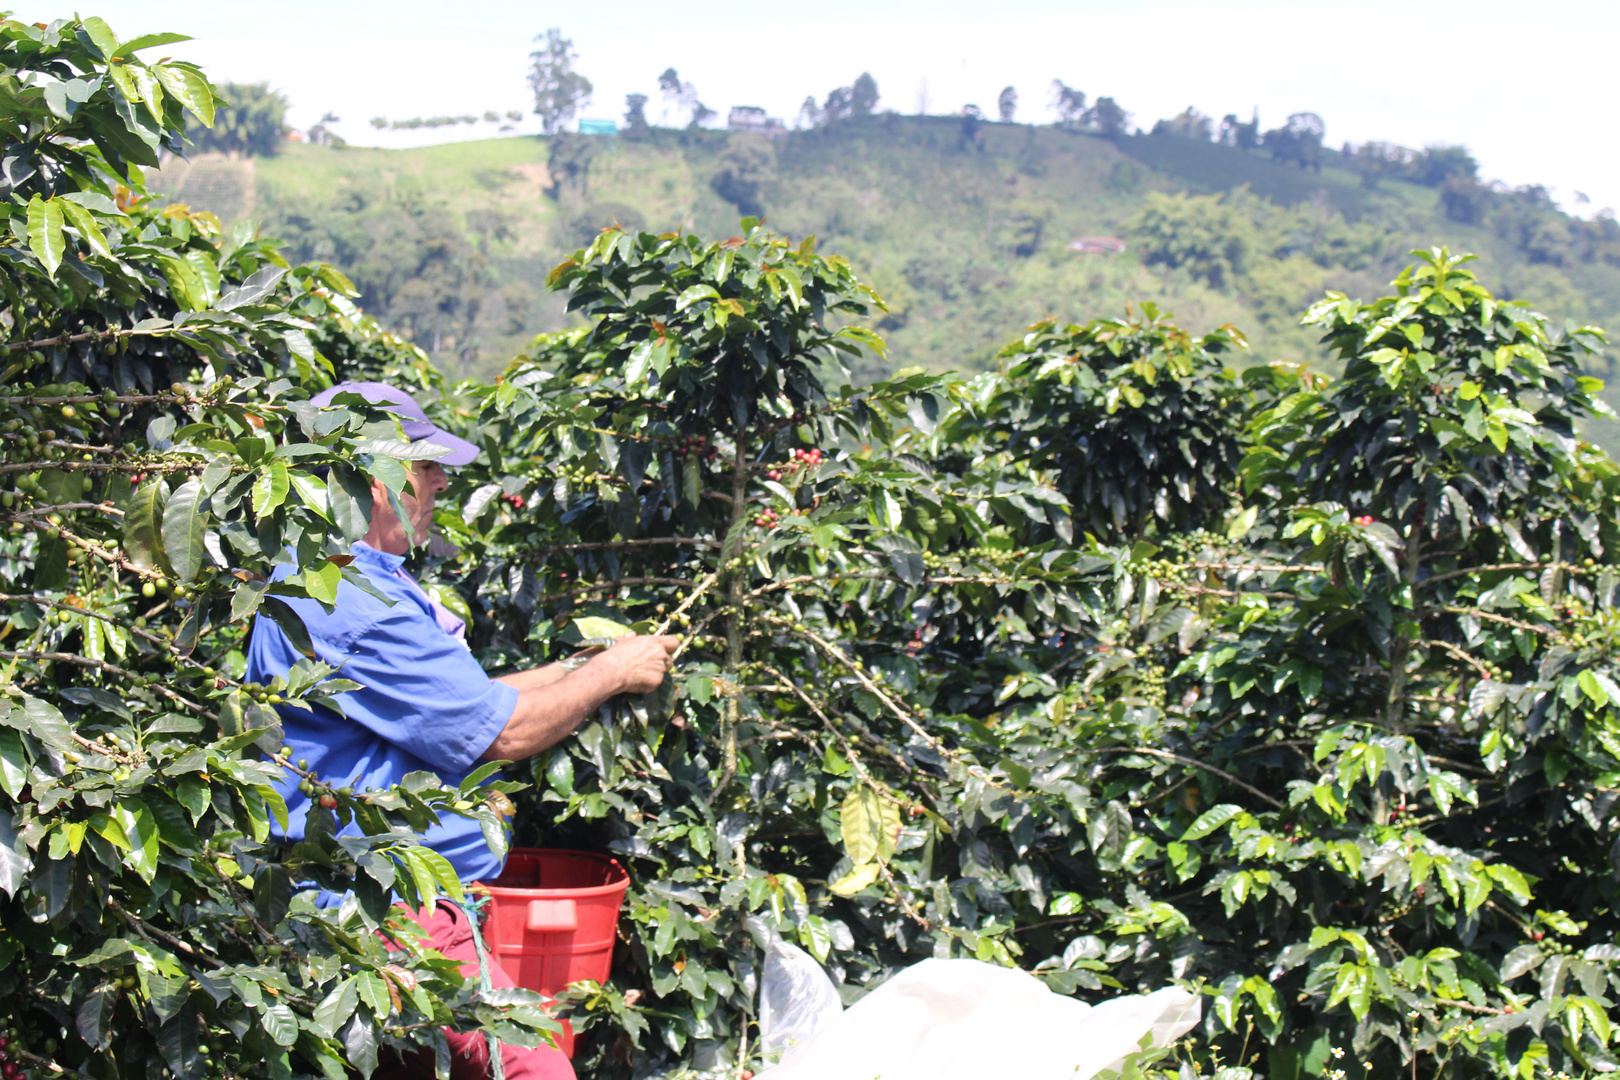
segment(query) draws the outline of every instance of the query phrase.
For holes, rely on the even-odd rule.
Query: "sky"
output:
[[[627,93],[647,93],[653,122],[662,114],[656,76],[672,65],[722,119],[733,105],[754,105],[791,120],[809,94],[820,99],[866,70],[878,81],[881,109],[952,114],[971,101],[992,115],[1002,87],[1016,87],[1020,121],[1049,122],[1054,78],[1095,96],[1112,95],[1144,128],[1191,105],[1211,116],[1259,114],[1263,127],[1278,126],[1293,111],[1315,111],[1326,121],[1328,145],[1379,140],[1415,147],[1462,143],[1474,151],[1486,179],[1546,185],[1565,208],[1583,215],[1620,204],[1620,139],[1590,111],[1612,96],[1608,65],[1620,49],[1620,4],[1582,0],[1460,0],[1335,2],[1110,0],[978,0],[819,0],[813,5],[760,4],[757,0],[623,0],[597,5],[470,0],[455,4],[414,0],[105,0],[83,9],[106,19],[121,39],[165,29],[195,38],[160,51],[201,65],[215,81],[268,82],[291,98],[290,122],[305,128],[330,111],[342,119],[332,127],[351,143],[397,147],[498,134],[492,123],[414,132],[376,131],[368,120],[531,109],[525,74],[535,36],[554,26],[575,43],[578,70],[595,84],[583,117],[618,119]],[[68,10],[18,7],[15,17],[44,22]],[[516,131],[539,130],[529,115]]]

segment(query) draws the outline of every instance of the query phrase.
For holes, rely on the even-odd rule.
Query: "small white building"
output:
[[[1067,246],[1069,250],[1087,254],[1108,254],[1123,253],[1126,249],[1126,243],[1121,239],[1113,237],[1082,237],[1071,240]]]
[[[787,134],[788,128],[783,120],[767,116],[765,109],[753,106],[733,106],[728,115],[727,128],[731,131],[746,132],[765,135],[769,137],[777,137]]]

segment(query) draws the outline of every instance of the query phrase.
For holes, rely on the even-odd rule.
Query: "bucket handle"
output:
[[[527,929],[531,931],[570,931],[578,929],[575,900],[569,899],[558,899],[556,900],[533,900],[529,902],[527,917]]]

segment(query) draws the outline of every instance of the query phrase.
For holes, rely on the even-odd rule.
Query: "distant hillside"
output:
[[[1620,324],[1620,229],[1613,220],[1584,222],[1561,215],[1538,191],[1444,190],[1388,178],[1369,188],[1341,155],[1327,150],[1319,173],[1276,162],[1260,152],[1165,135],[1105,137],[1058,128],[885,115],[794,133],[780,140],[724,132],[656,130],[640,140],[566,135],[547,140],[525,137],[389,151],[289,144],[279,156],[242,161],[210,156],[166,170],[156,185],[180,200],[233,217],[249,215],[289,243],[289,257],[330,259],[362,287],[366,308],[422,344],[452,373],[490,373],[539,331],[567,324],[561,302],[542,287],[545,270],[608,223],[727,236],[743,212],[763,213],[780,232],[817,236],[822,248],[846,255],[891,303],[884,325],[893,364],[972,370],[986,365],[997,348],[1044,314],[1077,320],[1121,311],[1128,301],[1155,300],[1195,331],[1231,321],[1250,335],[1252,359],[1322,362],[1314,337],[1296,325],[1302,307],[1329,288],[1366,297],[1383,291],[1411,248],[1442,244],[1479,253],[1483,280],[1505,297],[1528,299],[1557,320]],[[1115,236],[1128,245],[1123,254],[1073,252],[1071,240]]]

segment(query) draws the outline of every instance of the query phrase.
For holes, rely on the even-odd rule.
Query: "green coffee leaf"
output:
[[[49,275],[53,277],[61,263],[66,249],[66,240],[63,230],[64,221],[62,204],[55,200],[45,200],[34,194],[27,205],[27,235],[30,249]]]
[[[358,1004],[358,990],[354,977],[344,979],[325,996],[315,1008],[312,1017],[314,1029],[328,1038],[333,1037],[354,1012]]]
[[[96,254],[111,258],[112,254],[105,237],[99,225],[84,207],[66,199],[53,201],[59,208],[67,223],[72,225]]]
[[[572,645],[588,646],[609,644],[618,639],[633,633],[632,628],[614,620],[597,616],[582,616],[572,619],[564,630],[563,641]]]
[[[277,1004],[261,1014],[260,1023],[264,1030],[277,1045],[284,1047],[291,1047],[296,1043],[299,1032],[299,1026],[296,1014],[285,1004]]]
[[[1241,807],[1231,804],[1219,804],[1201,814],[1180,837],[1183,843],[1206,837],[1226,824],[1243,811]]]
[[[201,496],[200,481],[193,479],[181,485],[169,499],[163,510],[162,529],[162,551],[178,577],[184,581],[192,581],[207,563],[205,540],[211,517],[207,509],[207,500]]]

